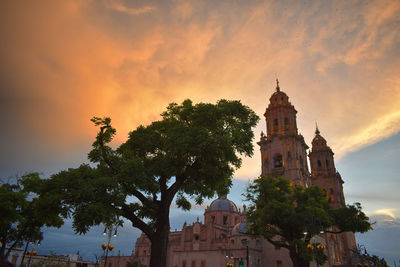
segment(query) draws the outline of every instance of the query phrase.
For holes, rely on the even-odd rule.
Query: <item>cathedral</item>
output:
[[[180,231],[170,232],[168,245],[167,262],[167,267],[223,267],[227,266],[270,267],[292,267],[288,251],[283,248],[276,247],[261,237],[255,238],[246,235],[246,207],[240,208],[226,197],[222,196],[215,200],[204,210],[204,224],[198,220],[190,225],[185,223]],[[333,153],[317,127],[311,143],[312,147],[306,155],[309,148],[304,139],[298,132],[296,120],[296,110],[290,102],[287,94],[280,90],[278,79],[276,89],[269,100],[269,104],[264,114],[266,121],[266,134],[262,133],[258,143],[261,151],[261,175],[282,176],[297,184],[304,186],[317,185],[325,190],[329,201],[333,207],[337,208],[345,205],[343,190],[343,180],[335,168]],[[341,234],[321,234],[318,238],[318,242],[325,243],[328,260],[324,267],[343,266],[351,266],[352,251],[356,246],[354,233],[343,233]],[[135,260],[147,266],[150,260],[150,240],[142,233],[136,242],[133,256]],[[308,167],[307,155],[309,157],[311,174]]]

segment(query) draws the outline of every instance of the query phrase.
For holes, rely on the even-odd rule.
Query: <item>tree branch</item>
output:
[[[133,226],[138,228],[144,232],[151,241],[152,239],[154,234],[150,226],[145,223],[140,219],[133,213],[131,208],[127,204],[123,204],[121,210],[123,214],[123,216],[131,221]]]
[[[166,178],[165,176],[161,176],[159,180],[159,183],[161,195],[161,199],[162,201],[164,196],[165,198],[167,191]]]
[[[24,225],[24,227],[22,229],[18,234],[13,244],[8,248],[6,252],[5,257],[6,258],[8,257],[12,250],[20,240],[24,234],[27,228],[27,225]]]
[[[338,234],[345,232],[347,232],[342,230],[338,231],[334,231],[324,230],[325,233]]]
[[[140,203],[141,201],[143,205],[154,210],[157,210],[159,207],[158,202],[157,200],[153,201],[149,199],[143,194],[138,190],[134,188],[128,188],[127,191],[134,196],[139,199]]]
[[[176,176],[176,180],[166,191],[168,201],[172,201],[173,198],[179,189],[183,184],[185,180],[185,177],[182,175],[178,176]]]
[[[265,237],[269,242],[275,246],[279,247],[283,247],[288,249],[290,248],[289,245],[287,245],[284,243],[277,241],[276,241],[269,237]]]
[[[100,127],[100,134],[99,143],[101,151],[101,154],[104,161],[110,168],[114,174],[118,172],[117,171],[116,168],[115,168],[110,160],[107,156],[105,151],[104,146],[103,138],[104,130],[112,127],[109,125],[104,126]]]

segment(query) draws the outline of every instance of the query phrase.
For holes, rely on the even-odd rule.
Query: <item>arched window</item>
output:
[[[327,160],[326,160],[326,167],[330,166],[329,165],[329,161]]]
[[[274,124],[272,125],[277,126],[278,126],[278,119],[274,119]]]
[[[277,155],[276,157],[275,155],[274,162],[274,168],[278,168],[283,166],[283,164],[282,155]]]
[[[322,164],[321,165],[321,160],[317,160],[318,168],[321,168]]]

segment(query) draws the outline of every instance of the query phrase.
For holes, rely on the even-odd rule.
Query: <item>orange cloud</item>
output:
[[[118,131],[117,143],[124,142],[128,132],[138,126],[159,119],[159,115],[170,102],[179,102],[188,97],[196,101],[214,102],[221,98],[240,99],[262,117],[277,76],[281,81],[282,87],[298,111],[298,125],[308,144],[312,138],[315,119],[319,123],[322,133],[339,157],[347,153],[392,135],[400,130],[398,108],[400,104],[399,56],[400,34],[396,29],[400,4],[395,1],[382,1],[365,4],[351,1],[335,2],[296,2],[291,5],[280,2],[249,1],[245,4],[240,2],[174,1],[171,5],[150,1],[143,6],[121,1],[98,1],[64,2],[45,1],[32,3],[14,1],[0,4],[0,33],[7,38],[0,45],[0,54],[4,60],[0,67],[3,118],[14,124],[10,129],[18,131],[25,141],[47,145],[47,151],[61,151],[76,144],[90,143],[96,133],[88,120],[93,116],[111,116]],[[256,177],[260,171],[258,148],[256,144],[254,158],[244,160],[243,168],[237,172],[236,177]],[[266,130],[263,118],[256,131],[257,139],[261,130]],[[11,130],[4,134],[13,135]]]
[[[106,0],[105,3],[105,5],[109,8],[113,9],[120,12],[126,13],[132,15],[139,15],[151,12],[156,8],[153,6],[145,6],[137,8],[131,8],[124,5],[121,1],[115,0]]]

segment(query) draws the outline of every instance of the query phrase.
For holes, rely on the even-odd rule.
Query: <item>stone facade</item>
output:
[[[317,126],[312,143],[311,151],[308,154],[311,170],[309,174],[306,158],[308,146],[305,143],[304,139],[298,132],[296,120],[296,110],[291,104],[287,95],[280,90],[279,83],[277,80],[276,90],[270,98],[270,102],[264,115],[266,120],[267,130],[267,135],[261,133],[261,137],[258,143],[261,149],[262,169],[262,175],[283,176],[293,181],[293,183],[305,186],[315,185],[320,187],[325,190],[329,201],[333,207],[338,208],[345,205],[345,200],[343,190],[343,181],[340,175],[335,168],[334,153],[328,145],[326,140],[322,137]],[[320,237],[327,247],[328,261],[328,266],[351,265],[351,257],[352,251],[356,246],[355,237],[353,233],[345,233],[341,234],[325,234]]]
[[[244,234],[246,229],[245,216],[246,208],[238,209],[235,203],[224,197],[219,197],[206,208],[204,215],[204,223],[197,221],[190,225],[184,224],[181,231],[170,232],[169,239],[167,261],[167,267],[224,267],[230,264],[237,266],[243,262],[244,266],[257,267],[265,266],[270,267],[291,267],[292,265],[287,249],[277,248],[262,238],[251,238]],[[332,206],[336,208],[345,205],[343,190],[343,181],[340,175],[336,170],[332,151],[329,147],[317,128],[312,144],[311,151],[307,154],[308,147],[304,140],[303,136],[298,133],[296,117],[297,112],[286,94],[280,90],[278,80],[276,90],[270,98],[268,106],[264,115],[266,120],[266,136],[262,131],[259,143],[261,153],[261,175],[282,176],[288,178],[295,184],[299,184],[303,186],[317,185],[324,189]],[[324,243],[327,248],[328,261],[324,266],[351,266],[351,249],[356,247],[354,233],[344,233],[339,235],[325,234],[314,238],[315,242]],[[150,255],[150,241],[143,233],[136,241],[134,256],[135,260],[145,265],[149,265]],[[307,156],[309,157],[311,174],[308,167]]]
[[[204,215],[204,224],[198,220],[190,225],[184,224],[181,231],[171,232],[169,236],[167,263],[167,267],[226,267],[228,263],[238,267],[241,261],[245,267],[248,259],[250,267],[271,266],[276,266],[277,262],[283,264],[282,266],[290,266],[290,261],[287,250],[282,249],[278,249],[260,237],[255,239],[244,234],[246,229],[245,216],[246,208],[238,209],[235,203],[224,197],[219,197],[210,204],[206,209]],[[136,241],[134,256],[135,260],[147,266],[150,260],[150,241],[143,233]]]

